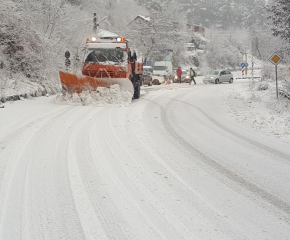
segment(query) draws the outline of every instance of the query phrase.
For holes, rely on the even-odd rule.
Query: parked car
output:
[[[152,86],[153,83],[151,82],[153,82],[152,75],[151,71],[147,70],[148,69],[143,69],[143,74],[141,75],[141,79],[142,85],[145,85]]]
[[[159,85],[163,83],[165,83],[165,76],[157,76],[153,75],[152,77],[152,81],[153,85]]]
[[[233,74],[228,70],[212,70],[214,71],[210,71],[203,79],[203,83],[207,84],[208,83],[213,83],[217,84],[219,83],[226,82],[233,83],[233,78],[234,80]]]
[[[190,79],[189,71],[188,71],[184,69],[182,69],[181,82],[186,82],[188,83]],[[175,74],[174,78],[174,82],[177,83],[178,83],[178,78],[176,74]]]

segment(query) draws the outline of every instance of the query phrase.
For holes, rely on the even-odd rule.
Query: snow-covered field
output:
[[[275,90],[252,91],[251,80],[237,80],[232,84],[204,85],[198,76],[197,85],[177,84],[162,86],[142,87],[141,98],[129,104],[122,104],[91,106],[80,106],[56,102],[56,97],[52,96],[7,103],[0,110],[0,240],[24,239],[77,239],[143,239],[203,239],[249,239],[288,240],[290,235],[290,145],[289,100],[275,99]]]

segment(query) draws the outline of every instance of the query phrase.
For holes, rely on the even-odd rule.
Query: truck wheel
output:
[[[152,85],[159,85],[159,80],[158,79],[154,79],[152,83],[154,84]]]
[[[140,84],[138,84],[138,85],[134,87],[134,92],[133,99],[139,99],[140,95]]]
[[[134,91],[132,99],[139,99],[140,95],[140,87],[142,84],[142,79],[140,79],[140,75],[133,75],[133,73],[130,77],[130,79],[133,85]]]

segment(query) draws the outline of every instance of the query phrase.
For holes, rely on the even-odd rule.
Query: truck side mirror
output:
[[[136,51],[134,49],[133,56],[133,61],[136,61],[137,59]]]
[[[132,57],[131,54],[131,50],[128,50],[128,59],[126,60],[131,61]]]

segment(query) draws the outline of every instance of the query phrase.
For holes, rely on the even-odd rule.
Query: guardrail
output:
[[[235,79],[247,79],[258,78],[262,78],[260,77],[235,77]]]

